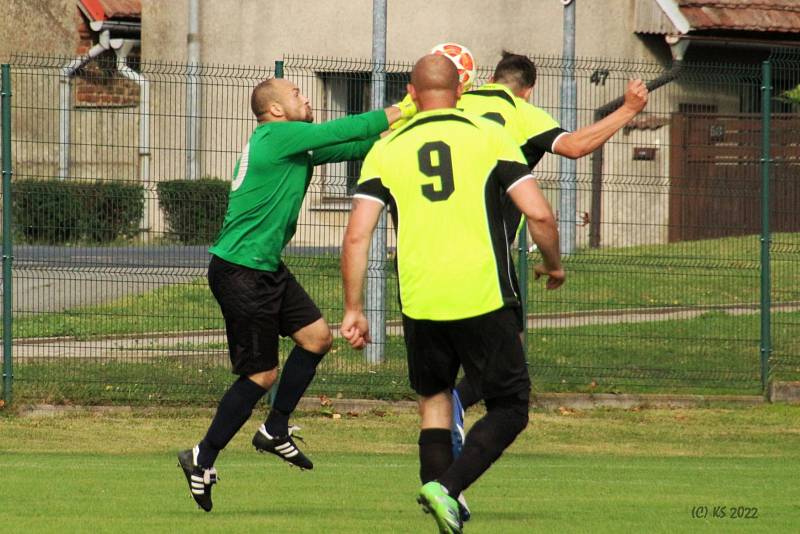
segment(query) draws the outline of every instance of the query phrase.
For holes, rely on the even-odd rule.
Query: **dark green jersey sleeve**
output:
[[[273,123],[272,132],[276,137],[269,147],[280,157],[285,157],[332,145],[374,137],[389,128],[385,112],[381,110],[369,112],[341,118],[318,124],[299,122],[285,122]]]
[[[379,136],[373,136],[367,139],[337,144],[315,149],[312,154],[312,165],[364,159],[374,143],[379,139]]]

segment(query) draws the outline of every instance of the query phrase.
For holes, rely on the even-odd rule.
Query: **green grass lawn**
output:
[[[760,394],[760,324],[758,314],[730,315],[722,311],[709,311],[698,317],[678,320],[625,323],[609,319],[605,324],[534,329],[528,334],[528,352],[536,388],[540,391],[718,393]],[[543,291],[541,281],[529,280],[529,311],[535,313],[707,306],[736,306],[759,301],[758,238],[744,237],[611,249],[584,250],[567,258],[568,283],[559,291]],[[124,360],[113,360],[113,353],[68,362],[47,356],[48,345],[41,345],[41,356],[15,362],[16,389],[21,398],[90,404],[107,402],[164,403],[214,400],[230,381],[224,346],[201,344],[189,347],[164,345]],[[221,315],[204,279],[185,278],[183,282],[98,305],[60,312],[14,317],[15,338],[66,336],[83,339],[126,334],[224,329]],[[367,365],[362,356],[339,341],[328,356],[313,387],[312,393],[353,397],[406,398],[408,394],[403,339],[389,337],[384,364]],[[337,257],[287,257],[287,263],[318,304],[330,322],[335,323],[341,317],[341,284]],[[772,379],[800,380],[800,312],[775,312],[772,317]],[[800,269],[794,252],[799,234],[775,234],[773,242],[773,300],[777,302],[800,302]],[[387,317],[398,319],[396,279],[388,267]],[[284,343],[282,354],[288,354],[289,346]]]
[[[735,305],[758,303],[759,299],[759,242],[757,236],[742,237],[622,248],[581,250],[565,260],[569,280],[559,291],[542,291],[542,281],[529,280],[529,313],[557,313],[603,309],[607,310],[655,307]],[[151,332],[173,332],[224,328],[220,313],[204,279],[185,278],[182,282],[141,294],[128,296],[100,305],[82,307],[62,312],[15,316],[14,332],[15,338],[64,336],[86,338],[94,336]],[[341,281],[337,256],[289,257],[285,261],[331,322],[339,322],[342,308]],[[800,266],[795,257],[779,250],[774,254],[773,273],[773,301],[778,302],[800,301]],[[395,276],[391,264],[387,263],[387,315],[389,319],[399,319]],[[781,243],[799,239],[796,234],[776,234],[774,240]],[[530,265],[538,261],[536,255],[530,255]]]
[[[709,394],[760,394],[759,318],[753,315],[733,316],[718,312],[711,312],[693,319],[540,329],[528,333],[528,356],[535,392],[572,391],[587,392]],[[225,343],[183,343],[153,347],[132,359],[94,358],[50,359],[46,357],[18,360],[15,366],[15,396],[22,401],[89,404],[119,403],[146,404],[213,403],[232,381]],[[400,399],[413,397],[407,382],[406,351],[401,337],[389,336],[383,363],[371,364],[365,362],[363,353],[351,349],[343,339],[336,339],[332,350],[322,363],[308,394],[360,398]],[[774,330],[773,379],[800,380],[800,337],[792,335],[800,321],[800,312],[776,314]],[[281,353],[285,356],[291,350],[291,342],[283,339]]]
[[[617,248],[584,249],[566,259],[567,283],[557,291],[541,291],[541,282],[530,281],[529,298],[533,301],[531,311],[544,312],[655,307],[735,305],[760,302],[760,236],[739,237]],[[778,233],[773,235],[772,272],[773,302],[800,301],[800,264],[796,251],[800,238],[800,234]],[[534,255],[530,261],[539,261]]]
[[[23,417],[0,415],[0,524],[5,532],[252,532],[259,530],[288,533],[435,532],[433,521],[419,510],[413,498],[418,487],[416,414],[406,412],[342,417],[339,421],[310,413],[298,417],[307,441],[305,449],[317,466],[310,473],[293,470],[274,458],[255,454],[248,442],[263,415],[254,416],[217,461],[221,481],[214,489],[215,509],[208,515],[196,509],[175,460],[175,452],[198,441],[210,420],[211,410],[138,410],[128,411],[63,413],[55,417]],[[631,411],[609,410],[533,413],[530,425],[501,460],[467,492],[474,515],[465,530],[476,533],[587,532],[792,532],[800,520],[800,432],[796,407],[771,405],[742,409],[652,410]],[[741,506],[758,510],[756,519],[732,519],[730,510]],[[706,506],[710,517],[695,519],[691,510]],[[726,518],[711,518],[713,507],[725,507]]]

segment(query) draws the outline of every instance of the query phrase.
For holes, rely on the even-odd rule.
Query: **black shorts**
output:
[[[471,385],[483,393],[483,398],[490,399],[530,390],[531,384],[518,327],[518,313],[512,308],[506,307],[477,317],[452,321],[418,320],[403,316],[404,331],[411,387],[420,395],[429,396],[453,388],[459,367],[463,366],[465,374]]]
[[[234,264],[212,255],[208,273],[209,286],[221,308],[225,323],[233,374],[248,375],[273,369],[278,366],[278,348],[279,336],[288,336],[321,318],[322,314],[311,298],[282,262],[276,272],[261,271]]]

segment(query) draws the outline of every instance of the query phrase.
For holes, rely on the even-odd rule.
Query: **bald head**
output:
[[[460,94],[460,88],[458,72],[452,61],[442,55],[430,54],[424,56],[418,60],[412,70],[409,91],[416,102],[420,110],[454,107]]]
[[[260,82],[253,90],[251,96],[251,110],[258,120],[267,113],[271,103],[278,102],[279,98],[277,87],[283,80],[273,78]]]
[[[270,78],[259,83],[253,90],[251,96],[251,110],[259,122],[282,120],[311,122],[312,118],[310,104],[307,98],[301,94],[298,87],[290,81],[285,79]]]
[[[445,90],[456,91],[459,82],[457,69],[452,61],[442,55],[432,54],[424,56],[418,60],[413,68],[411,75],[411,82],[415,87],[418,93],[429,90]]]

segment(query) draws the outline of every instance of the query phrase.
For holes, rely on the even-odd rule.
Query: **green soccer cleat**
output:
[[[424,511],[433,515],[437,523],[440,534],[461,534],[463,525],[459,513],[459,507],[457,501],[451,497],[449,495],[442,485],[435,481],[432,481],[425,484],[421,489],[417,498],[417,502],[421,505]]]

